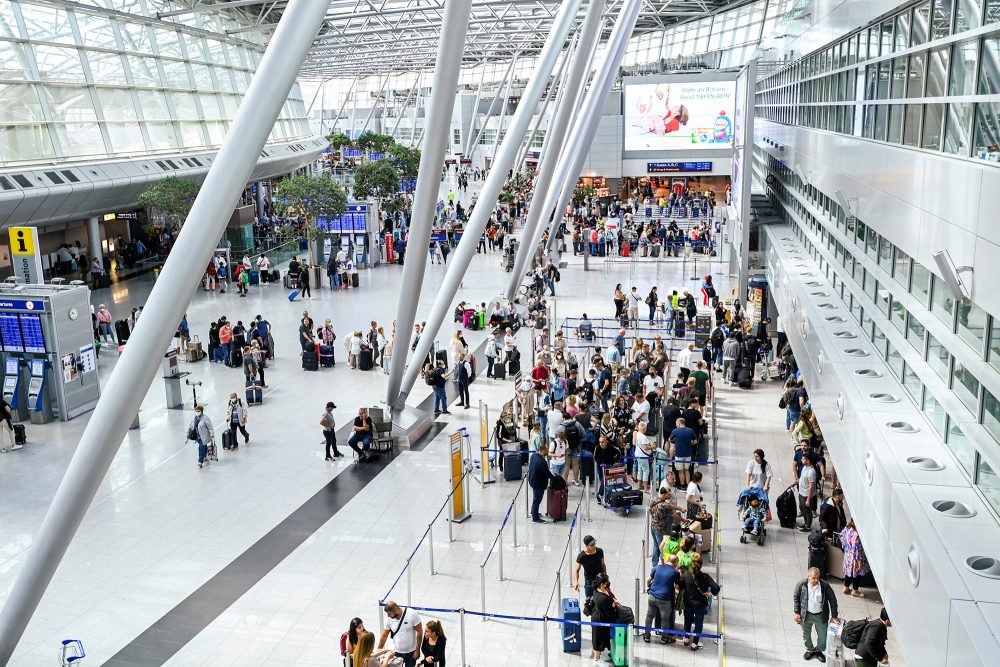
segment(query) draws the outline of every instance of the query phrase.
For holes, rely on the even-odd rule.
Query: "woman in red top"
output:
[[[549,377],[549,371],[542,359],[538,359],[531,373],[531,377],[535,387],[546,391]]]

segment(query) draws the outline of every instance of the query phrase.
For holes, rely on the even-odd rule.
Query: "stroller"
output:
[[[740,543],[746,544],[748,541],[748,535],[755,538],[759,546],[763,546],[765,542],[767,533],[766,531],[767,515],[769,508],[769,501],[767,493],[761,488],[753,487],[742,491],[738,499],[737,504],[739,508],[739,517],[741,525],[741,530]],[[745,523],[751,509],[751,501],[756,498],[760,501],[760,507],[764,513],[764,518],[761,519],[761,525],[757,535],[753,536],[745,527]]]

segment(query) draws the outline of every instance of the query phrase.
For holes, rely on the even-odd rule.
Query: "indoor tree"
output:
[[[395,143],[393,136],[376,133],[371,131],[364,131],[356,140],[354,144],[357,148],[364,152],[369,160],[372,154],[385,154]]]
[[[388,158],[383,158],[373,162],[361,165],[354,172],[354,195],[357,200],[364,200],[375,201],[379,208],[378,220],[381,220],[381,211],[395,212],[401,210],[405,203],[400,194],[400,174],[392,160]]]
[[[140,205],[145,208],[154,208],[165,214],[168,222],[173,223],[174,228],[179,228],[184,222],[191,209],[200,189],[200,184],[190,179],[171,176],[150,185],[141,193],[138,200]]]
[[[417,179],[420,164],[421,154],[420,150],[416,148],[412,148],[396,143],[389,147],[387,157],[393,164],[398,172],[401,186],[400,190],[404,192],[412,192]]]
[[[296,175],[280,182],[275,190],[276,208],[282,215],[299,217],[304,220],[300,231],[307,238],[309,262],[315,260],[314,250],[314,242],[329,236],[329,231],[318,228],[317,221],[318,217],[335,218],[344,214],[347,209],[347,194],[341,185],[328,176]]]

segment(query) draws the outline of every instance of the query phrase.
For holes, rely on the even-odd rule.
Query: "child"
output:
[[[671,527],[670,531],[663,539],[661,543],[662,558],[662,562],[666,563],[671,555],[676,555],[680,550],[682,539],[680,535],[680,524],[674,523]]]
[[[757,535],[766,517],[766,511],[759,498],[753,498],[751,501],[745,517],[744,526],[744,531],[750,531],[752,535]]]

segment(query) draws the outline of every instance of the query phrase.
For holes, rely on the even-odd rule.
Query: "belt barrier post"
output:
[[[412,570],[410,561],[408,560],[406,564],[407,576],[407,604],[412,607]]]
[[[445,517],[448,525],[448,531],[449,543],[454,542],[453,531],[453,523],[450,517]]]
[[[430,562],[430,571],[431,575],[435,575],[434,557],[433,536],[433,523],[430,523],[428,529],[429,558]]]
[[[556,597],[561,600],[562,577],[561,568],[556,571]]]
[[[527,491],[525,491],[525,516],[527,520],[531,518],[530,514],[529,495]]]
[[[548,631],[547,627],[548,619],[547,615],[543,617],[542,625],[543,641],[543,666],[548,667],[549,654],[548,639]]]
[[[635,580],[635,609],[637,614],[640,607],[640,595],[641,583],[638,577]],[[629,634],[634,634],[637,632],[633,623],[633,632]],[[634,660],[629,663],[634,665]]]
[[[499,563],[499,579],[501,582],[505,580],[504,577],[503,554],[503,541],[502,532],[503,528],[501,526],[499,538],[497,541],[497,544],[499,549],[498,553]]]
[[[516,494],[515,498],[512,502],[511,510],[511,514],[513,537],[513,545],[515,549],[518,547],[517,528],[517,513],[514,507],[516,500]],[[519,487],[518,494],[520,491]]]
[[[567,558],[567,577],[568,581],[572,581],[572,558]],[[573,536],[575,525],[571,525],[569,537],[569,542],[567,546],[567,553],[569,548],[573,542]]]
[[[725,644],[725,637],[726,636],[722,635],[719,640],[718,663],[719,667],[723,667],[725,664],[726,651]]]
[[[591,516],[591,508],[590,479],[591,478],[587,477],[584,484],[584,491],[586,500],[585,505],[586,521],[591,522],[592,521]]]
[[[480,574],[481,591],[481,595],[482,609],[483,613],[486,613],[486,587],[485,564],[480,565],[481,575]],[[482,622],[486,622],[486,616],[481,617]]]
[[[461,667],[466,667],[465,624],[465,611],[464,608],[459,609],[460,628]]]
[[[635,665],[635,647],[636,639],[639,631],[635,630],[635,626],[633,623],[633,631],[628,634],[628,644],[629,650],[628,665]]]
[[[645,566],[647,561],[648,555],[648,541],[645,537],[642,541],[641,556],[640,567],[639,571],[644,579],[646,571]],[[640,581],[637,577],[636,582]]]

